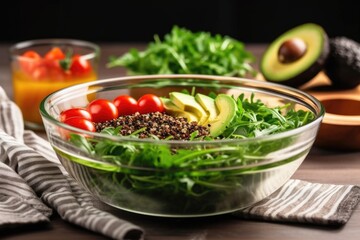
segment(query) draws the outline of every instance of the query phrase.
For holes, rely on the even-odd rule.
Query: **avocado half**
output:
[[[315,77],[323,68],[326,62],[330,50],[328,37],[324,29],[319,25],[312,23],[307,23],[289,30],[281,35],[272,42],[265,51],[260,62],[260,70],[265,79],[268,81],[284,84],[294,87],[298,87]]]

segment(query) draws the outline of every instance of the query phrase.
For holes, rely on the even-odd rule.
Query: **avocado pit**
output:
[[[278,58],[280,62],[285,64],[294,62],[301,58],[306,52],[307,50],[307,46],[305,42],[302,39],[298,38],[294,38],[286,40],[282,43],[278,51]]]

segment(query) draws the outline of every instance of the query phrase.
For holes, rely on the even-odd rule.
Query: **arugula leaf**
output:
[[[95,153],[93,145],[82,135],[78,134],[71,133],[70,136],[70,143],[71,141],[74,145],[78,147],[82,150],[87,153],[93,154]]]
[[[170,33],[166,34],[162,41],[157,34],[154,37],[154,41],[150,43],[144,51],[139,51],[133,48],[123,55],[119,57],[111,56],[107,65],[109,68],[121,66],[127,68],[130,74],[188,74],[190,73],[216,75],[235,76],[243,77],[247,75],[255,76],[256,72],[251,65],[255,59],[251,52],[246,51],[243,43],[228,36],[212,35],[208,32],[192,32],[184,28],[174,26]]]

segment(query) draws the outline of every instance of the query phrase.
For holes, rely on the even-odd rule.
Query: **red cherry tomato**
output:
[[[89,103],[87,107],[87,111],[91,114],[92,120],[92,121],[97,122],[103,122],[114,119],[118,117],[118,111],[116,106],[111,101],[104,99],[96,99]]]
[[[41,61],[42,59],[40,55],[36,52],[31,50],[29,50],[25,52],[19,57],[19,63],[21,67],[22,70],[27,73],[30,74],[40,65],[41,65]]]
[[[58,47],[53,47],[50,51],[45,54],[44,58],[48,60],[61,60],[65,58],[66,57],[62,50]]]
[[[64,123],[72,126],[78,128],[92,132],[95,132],[96,130],[94,123],[91,121],[82,117],[73,117],[65,120]]]
[[[153,94],[146,94],[144,95],[138,99],[138,111],[142,114],[154,112],[162,112],[164,111],[164,107],[162,102],[160,98]]]
[[[137,108],[137,101],[133,98],[127,95],[119,95],[113,101],[115,106],[117,107],[119,116],[130,115],[135,113],[138,111]]]
[[[77,54],[72,57],[72,62],[70,68],[70,72],[75,75],[81,75],[86,74],[90,72],[92,68],[91,65],[88,60],[85,59],[80,56],[80,55]]]
[[[82,108],[73,108],[65,110],[60,113],[60,120],[61,122],[65,122],[67,119],[75,117],[81,117],[91,121],[92,120],[91,115],[86,109]]]
[[[29,50],[22,54],[23,58],[24,57],[37,60],[37,59],[41,59],[41,56],[36,52],[32,50]]]
[[[48,76],[51,80],[60,80],[64,79],[64,70],[60,65],[60,61],[65,59],[66,57],[62,50],[58,47],[53,47],[51,50],[46,53],[43,60],[44,64],[47,68]]]

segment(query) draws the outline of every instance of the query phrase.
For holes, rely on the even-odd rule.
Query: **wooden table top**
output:
[[[172,219],[142,216],[113,209],[109,210],[122,218],[132,222],[144,228],[146,232],[146,240],[181,240],[186,239],[190,240],[221,239],[229,240],[242,239],[324,239],[328,240],[335,239],[357,239],[360,235],[360,206],[358,206],[347,224],[341,228],[336,228],[298,224],[289,224],[268,222],[241,220],[228,215],[195,219]],[[324,150],[313,147],[310,153],[292,178],[313,182],[339,184],[345,184],[360,185],[360,152],[341,152]],[[33,225],[0,229],[0,239],[25,240],[34,239],[38,240],[45,239],[108,239],[100,235],[70,224],[62,220],[55,213],[51,218],[50,224],[45,225]],[[110,55],[118,56],[132,47],[142,48],[144,44],[115,44],[99,43],[102,50],[99,74],[101,78],[115,77],[125,75],[124,70],[119,68],[106,69],[105,64]],[[11,77],[9,67],[8,44],[0,44],[0,83],[11,99],[12,95]],[[246,48],[259,58],[265,49],[265,45],[253,45],[249,44]],[[45,137],[45,133],[39,132],[38,134]]]

